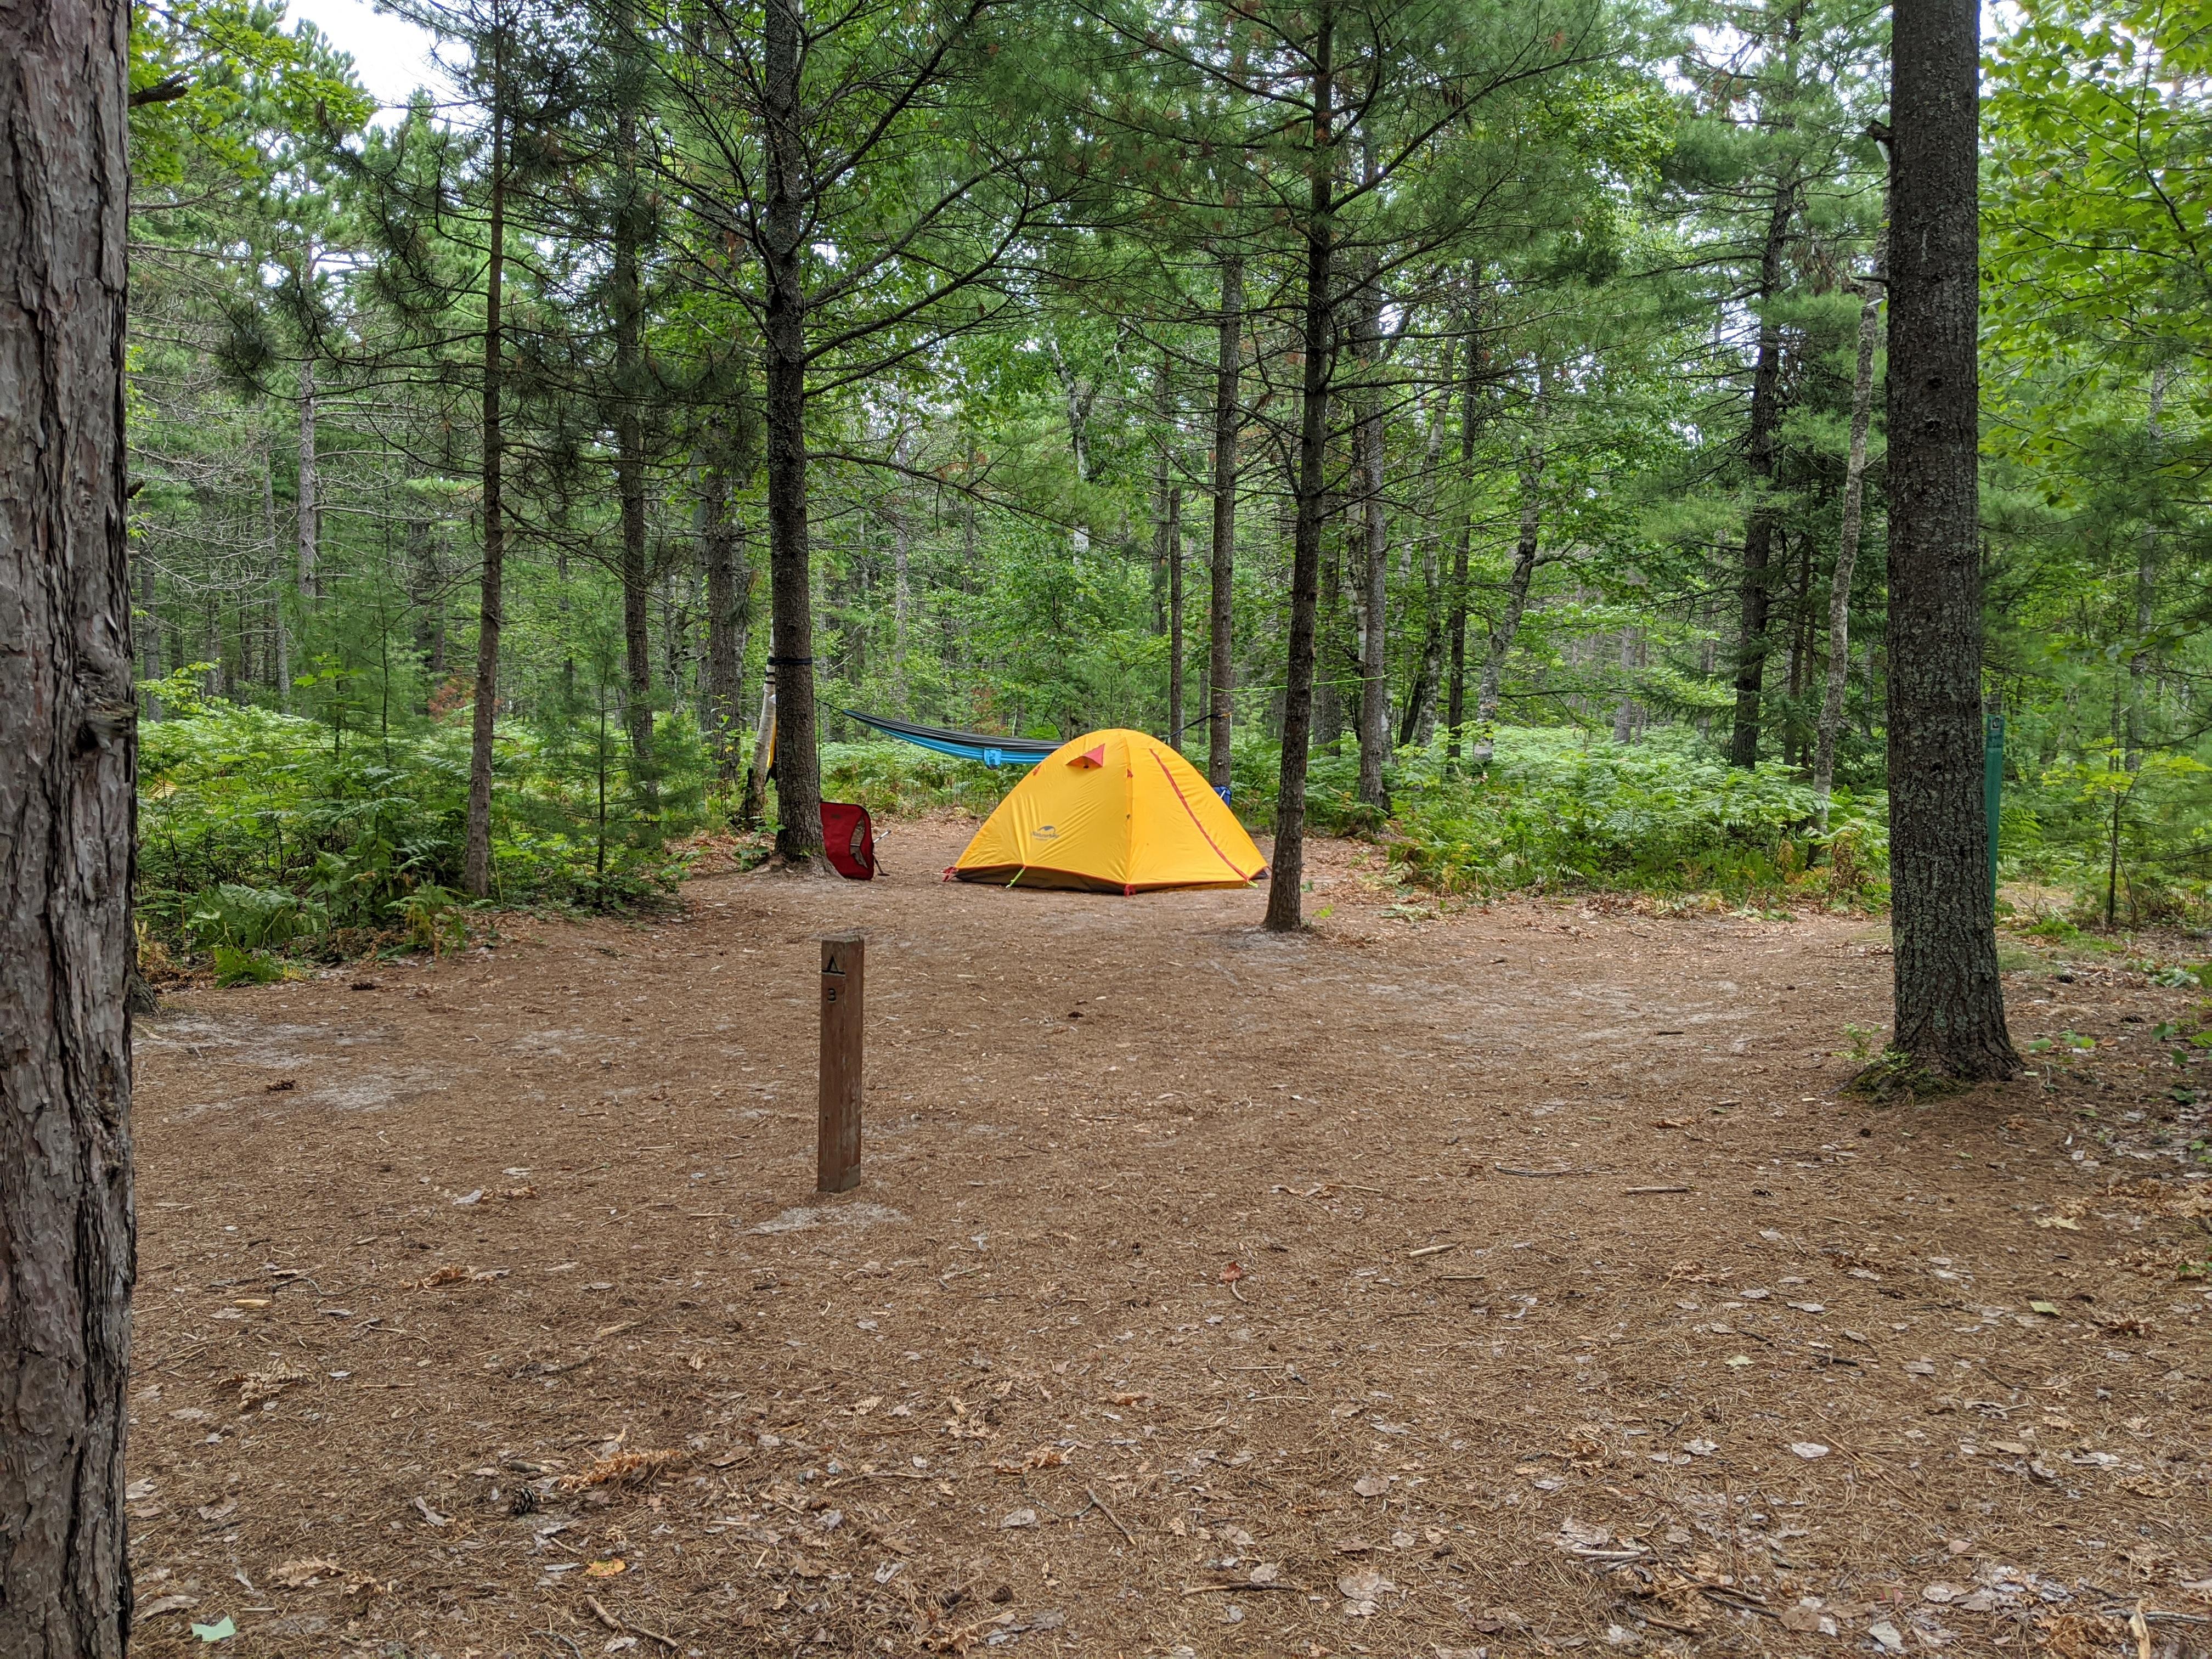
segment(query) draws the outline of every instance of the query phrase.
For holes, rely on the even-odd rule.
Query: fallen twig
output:
[[[2112,1618],[2129,1618],[2139,1612],[2146,1620],[2193,1624],[2212,1624],[2212,1617],[2138,1607],[2131,1602],[2115,1605],[2106,1605],[2099,1610],[2102,1616]]]
[[[635,1634],[647,1637],[664,1645],[672,1651],[678,1650],[681,1644],[673,1638],[635,1623],[626,1623],[610,1612],[594,1597],[587,1595],[586,1601],[587,1607],[602,1623],[619,1634]]]
[[[1705,1633],[1697,1629],[1668,1622],[1642,1611],[1632,1605],[1625,1602],[1617,1605],[1617,1611],[1650,1626],[1683,1636],[1696,1636]]]
[[[1129,1529],[1098,1497],[1093,1490],[1086,1487],[1085,1493],[1091,1505],[1097,1509],[1121,1534],[1132,1546],[1137,1546],[1138,1540]]]
[[[1692,1586],[1709,1599],[1728,1607],[1749,1612],[1779,1621],[1780,1615],[1765,1605],[1763,1600],[1753,1595],[1728,1587],[1692,1581]]]
[[[1286,1581],[1261,1583],[1247,1581],[1238,1581],[1185,1587],[1180,1594],[1186,1598],[1204,1594],[1248,1591],[1294,1591],[1306,1594],[1310,1588],[1301,1583]]]
[[[1547,1178],[1571,1176],[1591,1175],[1599,1172],[1594,1169],[1565,1167],[1547,1170],[1539,1170],[1503,1165],[1492,1165],[1497,1172],[1510,1176],[1534,1178]]]

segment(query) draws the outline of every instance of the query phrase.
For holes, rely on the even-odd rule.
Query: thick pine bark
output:
[[[132,1065],[125,996],[131,967],[136,738],[125,497],[124,375],[127,175],[126,7],[112,0],[47,0],[0,8],[0,612],[8,621],[0,660],[0,1654],[33,1659],[120,1659],[129,1638],[131,1601],[124,1512],[125,1396],[135,1254],[129,1113]]]
[[[764,32],[763,123],[769,154],[765,222],[760,246],[768,294],[765,340],[768,504],[772,588],[778,856],[789,866],[818,869],[822,860],[821,793],[815,686],[807,491],[805,299],[801,280],[802,192],[806,189],[800,103],[800,21],[798,0],[767,0]]]
[[[1782,281],[1781,262],[1794,210],[1795,185],[1786,178],[1778,182],[1762,255],[1758,298],[1760,322],[1751,408],[1747,463],[1753,499],[1745,533],[1730,764],[1747,769],[1756,764],[1764,673],[1768,646],[1773,515],[1767,497],[1774,473],[1775,441],[1778,428],[1782,346],[1780,325],[1773,313]]]
[[[1312,726],[1316,628],[1324,498],[1331,295],[1334,255],[1333,197],[1334,148],[1333,0],[1321,0],[1312,44],[1313,120],[1310,160],[1311,198],[1304,233],[1306,264],[1301,345],[1304,359],[1291,605],[1276,830],[1265,926],[1273,931],[1294,931],[1302,925],[1303,851],[1310,741]]]
[[[1878,242],[1873,277],[1863,287],[1849,444],[1838,551],[1831,579],[1828,649],[1823,702],[1817,728],[1813,783],[1817,827],[1823,834],[1827,830],[1837,739],[1844,710],[1849,662],[1850,599],[1860,543],[1875,353],[1885,275],[1887,227]]]
[[[1232,782],[1233,659],[1233,588],[1243,302],[1243,264],[1232,256],[1223,261],[1213,419],[1212,527],[1210,561],[1207,780],[1218,790],[1227,789]]]
[[[2019,1066],[2006,1027],[1996,957],[1983,799],[1982,628],[1978,514],[1978,17],[1976,0],[1900,0],[1894,10],[1888,356],[1888,737],[1896,1049],[1923,1068],[1965,1079],[2009,1077]]]
[[[466,821],[463,885],[478,898],[490,896],[493,876],[489,823],[503,607],[505,526],[503,502],[503,437],[501,427],[502,321],[507,132],[504,122],[504,36],[495,33],[493,43],[492,123],[483,373],[482,481],[483,539],[472,726],[472,752]]]

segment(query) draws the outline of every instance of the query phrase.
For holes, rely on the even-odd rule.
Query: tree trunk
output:
[[[1837,738],[1844,710],[1849,665],[1850,600],[1860,540],[1876,342],[1886,271],[1887,224],[1877,240],[1874,273],[1863,287],[1849,444],[1838,551],[1832,574],[1826,684],[1817,729],[1813,783],[1817,828],[1825,836],[1828,827]]]
[[[1319,0],[1311,55],[1312,109],[1310,210],[1304,230],[1306,263],[1301,346],[1304,356],[1294,548],[1277,819],[1265,925],[1272,931],[1294,931],[1302,926],[1303,860],[1309,741],[1311,731],[1316,629],[1324,495],[1331,288],[1334,253],[1333,187],[1334,169],[1334,0]]]
[[[1167,633],[1165,593],[1170,534],[1168,522],[1174,410],[1167,354],[1164,349],[1154,376],[1156,438],[1155,441],[1152,514],[1153,548],[1152,592],[1154,614],[1153,632],[1156,636]]]
[[[1617,659],[1624,686],[1614,711],[1612,736],[1615,744],[1626,744],[1632,739],[1636,726],[1637,702],[1632,691],[1631,678],[1638,664],[1639,632],[1633,628],[1624,628],[1619,638]]]
[[[1887,410],[1889,506],[1887,652],[1895,1048],[1917,1066],[1964,1079],[2010,1077],[2019,1066],[2007,1030],[1996,957],[1983,799],[1982,628],[1978,510],[1978,8],[1976,0],[1901,0],[1893,15],[1891,275]]]
[[[1494,755],[1495,724],[1501,694],[1503,669],[1523,615],[1540,550],[1541,483],[1546,464],[1544,449],[1532,439],[1522,449],[1520,467],[1521,503],[1515,562],[1510,573],[1504,611],[1489,630],[1479,688],[1471,762],[1487,766]],[[1544,402],[1540,375],[1539,410]]]
[[[747,770],[745,787],[739,815],[740,823],[748,829],[758,825],[765,813],[768,774],[772,765],[775,735],[775,672],[772,665],[764,672],[758,717],[755,725],[752,756]]]
[[[149,682],[160,680],[164,673],[155,568],[150,553],[144,553],[137,561],[140,595],[138,615],[143,622],[134,620],[134,634],[143,640],[143,678]],[[159,698],[149,693],[145,700],[144,718],[155,721],[164,717]]]
[[[1421,472],[1431,512],[1421,535],[1421,569],[1425,619],[1421,654],[1406,702],[1399,739],[1401,746],[1425,745],[1432,739],[1437,691],[1442,667],[1443,643],[1443,610],[1439,563],[1437,519],[1434,508],[1438,505],[1437,461],[1443,428],[1449,418],[1457,341],[1448,339],[1440,379],[1441,398],[1427,426]]]
[[[893,614],[893,674],[895,695],[900,714],[911,713],[911,700],[907,668],[908,640],[911,606],[911,538],[906,512],[894,502],[885,510],[892,534],[894,572]],[[910,464],[912,456],[902,452],[900,456],[902,465]]]
[[[270,590],[274,625],[275,690],[278,711],[288,711],[291,688],[289,635],[282,564],[287,553],[277,530],[273,488],[273,457],[266,442],[261,447],[262,474],[262,541],[270,564]],[[152,622],[150,575],[148,585],[149,629],[149,656],[159,658],[158,629]],[[159,678],[158,671],[149,673],[149,678]]]
[[[1235,526],[1243,295],[1242,259],[1232,256],[1222,262],[1213,428],[1212,526],[1209,608],[1209,699],[1207,780],[1218,790],[1227,790],[1232,783],[1233,659],[1233,580],[1235,563]]]
[[[2156,518],[2142,531],[2135,587],[2136,640],[2129,658],[2129,681],[2124,764],[2130,775],[2141,770],[2145,738],[2144,726],[2145,688],[2152,659],[2148,641],[2154,617],[2160,543]],[[2153,469],[2160,464],[2163,404],[2172,373],[2170,365],[2161,364],[2153,370],[2145,437]]]
[[[1811,602],[1812,586],[1812,538],[1802,533],[1796,538],[1797,566],[1792,588],[1793,619],[1789,666],[1789,702],[1784,742],[1784,757],[1790,766],[1801,768],[1806,764],[1806,732],[1802,718],[1802,698],[1814,644]]]
[[[303,601],[313,601],[319,593],[319,530],[317,390],[313,357],[303,358],[300,368],[300,392],[296,532],[298,592]]]
[[[426,665],[434,698],[447,675],[448,630],[445,572],[441,550],[441,538],[432,537],[425,525],[422,548],[425,604],[428,613],[428,645]]]
[[[126,6],[97,0],[45,0],[0,9],[0,608],[8,619],[0,661],[0,1653],[30,1659],[122,1659],[131,1632],[131,1593],[124,1510],[126,1382],[135,1261],[130,1110],[131,1054],[125,997],[131,967],[136,738],[125,495]]]
[[[1178,483],[1170,487],[1165,527],[1165,542],[1168,571],[1169,671],[1169,744],[1180,752],[1183,727],[1184,703],[1184,666],[1183,556],[1182,542],[1182,485]]]
[[[1775,434],[1778,427],[1782,347],[1780,325],[1774,313],[1782,282],[1781,263],[1794,210],[1795,185],[1787,176],[1778,181],[1762,256],[1758,300],[1760,319],[1752,400],[1747,459],[1752,501],[1745,533],[1740,617],[1736,655],[1735,701],[1729,763],[1747,769],[1756,764],[1771,597],[1769,574],[1774,518],[1767,498],[1774,471]]]
[[[507,138],[504,103],[504,33],[495,32],[493,38],[492,121],[483,374],[482,485],[483,541],[463,885],[472,896],[489,896],[493,877],[489,823],[503,604],[504,518],[502,495],[503,447],[501,427],[502,320]]]
[[[767,456],[776,726],[775,766],[779,804],[776,853],[787,866],[812,871],[821,867],[820,777],[815,688],[807,490],[805,298],[802,284],[802,201],[808,161],[800,130],[800,0],[768,0],[765,10],[763,101],[768,155],[765,223],[760,246],[768,294],[765,337]]]
[[[744,650],[743,605],[738,538],[729,509],[729,480],[718,464],[710,464],[702,471],[698,500],[702,550],[707,586],[708,638],[706,673],[708,736],[716,759],[717,778],[726,786],[737,782],[744,770],[741,678]],[[743,586],[749,591],[750,571],[744,572]]]
[[[1342,549],[1332,537],[1320,574],[1316,622],[1317,679],[1311,740],[1328,753],[1336,754],[1343,731],[1341,701],[1339,688],[1339,665],[1331,659],[1341,637],[1341,613],[1345,604]],[[1291,489],[1295,514],[1297,486],[1294,479]],[[1324,428],[1328,422],[1328,403],[1324,402]],[[1324,523],[1331,517],[1324,501]]]
[[[1358,489],[1359,612],[1361,617],[1358,731],[1359,750],[1358,799],[1385,815],[1392,809],[1385,769],[1392,757],[1387,639],[1388,525],[1383,500],[1385,471],[1384,416],[1381,388],[1374,381],[1380,365],[1382,295],[1371,257],[1365,272],[1355,342],[1366,385],[1362,390],[1353,441]],[[1376,162],[1370,144],[1364,157],[1364,182],[1371,186]]]
[[[1488,356],[1480,335],[1482,316],[1483,275],[1479,264],[1473,276],[1473,290],[1463,328],[1468,337],[1468,360],[1462,403],[1459,483],[1462,495],[1454,513],[1455,525],[1449,636],[1450,663],[1446,713],[1445,775],[1456,775],[1462,748],[1465,718],[1466,662],[1474,462],[1479,431],[1479,396],[1487,373]]]
[[[616,477],[621,538],[619,574],[622,592],[625,662],[624,729],[630,751],[629,769],[639,809],[648,823],[658,816],[658,772],[653,752],[653,703],[648,613],[651,581],[645,495],[643,303],[641,283],[642,191],[637,173],[635,114],[625,106],[617,117],[615,199],[612,217],[611,288],[614,357]],[[629,40],[627,8],[617,28]]]

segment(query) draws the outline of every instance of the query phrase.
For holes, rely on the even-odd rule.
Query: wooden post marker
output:
[[[817,1191],[827,1194],[850,1190],[860,1180],[865,944],[860,934],[828,935],[822,939],[820,1059],[819,1062]]]

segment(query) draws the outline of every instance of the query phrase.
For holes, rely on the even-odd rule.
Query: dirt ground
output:
[[[2022,1082],[1929,1105],[1844,1100],[1850,1027],[1887,1023],[1886,934],[1865,918],[1681,918],[1528,902],[1449,913],[1389,888],[1371,848],[1321,844],[1309,936],[1263,934],[1261,891],[1109,897],[940,884],[965,824],[892,824],[878,884],[735,874],[694,879],[677,917],[581,925],[512,918],[494,950],[173,1000],[137,1032],[141,1258],[131,1474],[141,1653],[207,1652],[195,1623],[235,1656],[917,1655],[1005,1647],[1031,1656],[1998,1653],[2176,1657],[2212,1652],[2212,1465],[2208,1462],[2205,1124],[2160,1025],[2203,1026],[2202,997],[2124,969],[2010,973],[2015,1036],[2057,1039]],[[866,1179],[838,1198],[812,1194],[817,945],[822,932],[859,927],[869,938]]]

